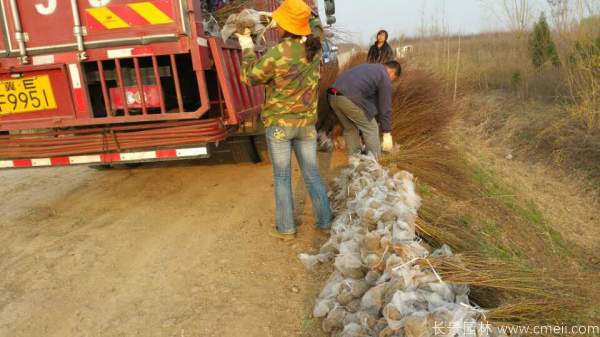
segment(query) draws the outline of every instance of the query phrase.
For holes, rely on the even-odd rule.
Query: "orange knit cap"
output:
[[[304,36],[312,34],[309,22],[311,11],[310,7],[302,0],[285,0],[272,14],[273,18],[280,27],[286,31],[295,35]]]

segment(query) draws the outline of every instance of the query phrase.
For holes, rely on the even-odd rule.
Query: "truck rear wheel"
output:
[[[233,160],[237,163],[257,163],[261,161],[259,154],[254,144],[252,136],[242,136],[238,137],[233,137],[226,141],[226,146],[231,154]]]
[[[253,143],[261,162],[269,163],[271,162],[269,154],[268,147],[266,142],[265,135],[254,135],[256,136],[252,136]]]
[[[141,163],[123,163],[121,164],[107,164],[93,165],[89,165],[89,169],[90,168],[97,170],[104,170],[115,169],[119,170],[128,169],[133,169],[141,166],[143,164]]]

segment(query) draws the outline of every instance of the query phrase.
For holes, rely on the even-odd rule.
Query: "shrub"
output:
[[[548,62],[550,62],[555,66],[560,66],[561,64],[556,47],[552,39],[550,29],[543,13],[538,22],[535,24],[533,32],[530,39],[529,46],[532,62],[535,67],[539,69]]]

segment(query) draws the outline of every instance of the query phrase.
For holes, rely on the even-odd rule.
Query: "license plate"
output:
[[[28,112],[56,109],[57,107],[50,80],[49,75],[36,76],[16,79],[4,80],[0,81],[0,115],[5,115]]]

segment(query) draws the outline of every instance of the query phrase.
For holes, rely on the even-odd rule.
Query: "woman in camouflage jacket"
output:
[[[323,231],[329,231],[332,216],[326,189],[319,174],[317,166],[317,134],[315,128],[317,117],[318,85],[320,70],[322,29],[317,18],[311,20],[311,9],[301,0],[285,0],[279,8],[273,12],[272,16],[283,38],[279,44],[267,50],[261,58],[256,59],[251,38],[246,35],[237,35],[243,50],[242,73],[242,81],[249,85],[265,84],[266,95],[261,114],[261,118],[266,129],[266,137],[273,168],[276,208],[276,228],[269,233],[278,239],[289,240],[294,239],[297,229],[294,219],[291,177],[291,157],[292,149],[296,156],[312,201],[317,228]]]

